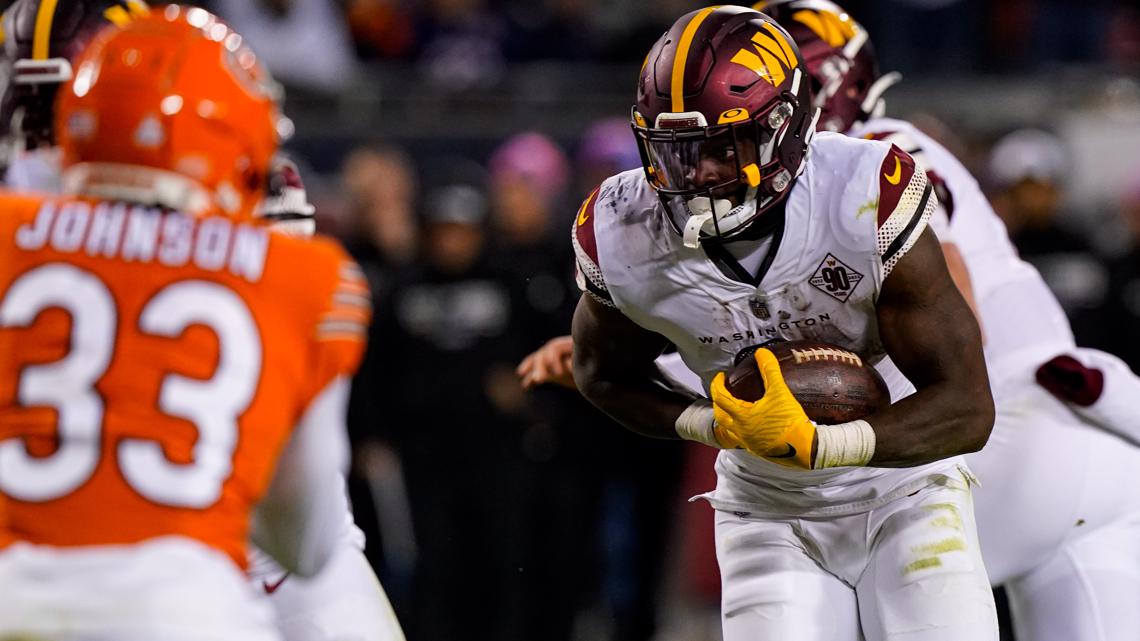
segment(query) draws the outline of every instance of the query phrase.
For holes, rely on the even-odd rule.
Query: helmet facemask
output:
[[[751,116],[742,108],[737,115],[726,112],[728,123],[709,126],[702,112],[660,113],[651,128],[635,109],[633,116],[633,128],[638,141],[647,178],[659,196],[670,222],[682,237],[685,247],[696,248],[702,238],[728,240],[742,232],[785,193],[795,177],[780,156],[780,143],[798,123],[792,122],[796,95],[786,92],[759,113]]]
[[[51,147],[55,144],[53,116],[53,105],[56,94],[62,83],[71,78],[71,66],[66,58],[51,58],[46,60],[20,59],[4,63],[5,89],[0,108],[0,118],[4,119],[2,127],[3,135],[0,139],[0,165],[6,168],[11,166],[27,153]]]

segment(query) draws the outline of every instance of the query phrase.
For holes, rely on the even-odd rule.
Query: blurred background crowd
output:
[[[712,451],[690,443],[650,441],[625,432],[566,389],[523,391],[513,370],[521,358],[553,336],[567,333],[577,297],[568,232],[579,201],[606,176],[641,164],[627,122],[637,71],[649,46],[675,18],[700,4],[676,0],[214,0],[204,3],[244,34],[287,88],[286,110],[298,130],[287,148],[300,164],[323,231],[341,238],[369,275],[377,304],[370,351],[355,385],[350,420],[356,450],[352,489],[357,518],[370,536],[368,551],[411,639],[694,641],[716,638],[718,589],[709,508],[684,499],[713,486]],[[1072,318],[1079,343],[1115,352],[1140,371],[1140,5],[1124,0],[861,0],[843,4],[869,30],[885,69],[904,72],[904,82],[887,93],[888,113],[910,118],[959,155],[982,183],[1023,256],[1039,268]]]

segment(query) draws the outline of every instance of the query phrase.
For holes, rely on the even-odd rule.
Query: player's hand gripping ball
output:
[[[890,393],[885,383],[875,368],[865,363],[857,354],[833,344],[817,341],[802,340],[775,343],[767,347],[777,359],[783,379],[810,419],[818,424],[834,425],[867,417],[890,404]],[[739,362],[726,374],[726,390],[739,400],[756,401],[765,394],[765,386],[755,359],[737,357]]]
[[[811,469],[815,424],[838,424],[865,417],[890,404],[889,391],[878,373],[854,353],[834,345],[815,341],[791,341],[756,350],[754,356],[745,358],[727,373],[718,374],[711,387],[717,433],[723,444],[737,446],[781,464]]]

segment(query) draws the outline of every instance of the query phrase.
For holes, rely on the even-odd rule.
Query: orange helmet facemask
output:
[[[268,169],[279,142],[278,88],[240,36],[206,10],[169,5],[131,23],[122,29],[105,32],[78,58],[73,80],[59,93],[56,109],[56,133],[63,155],[63,190],[68,193],[156,205],[200,215],[213,210],[234,217],[248,217],[265,194]]]

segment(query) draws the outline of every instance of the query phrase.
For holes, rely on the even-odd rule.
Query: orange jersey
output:
[[[310,401],[335,377],[354,373],[362,353],[370,311],[369,291],[358,268],[335,242],[291,238],[270,232],[262,225],[217,217],[198,218],[121,203],[0,195],[0,548],[17,541],[56,546],[126,544],[166,535],[187,536],[222,550],[244,568],[251,510],[268,489],[278,456]]]

